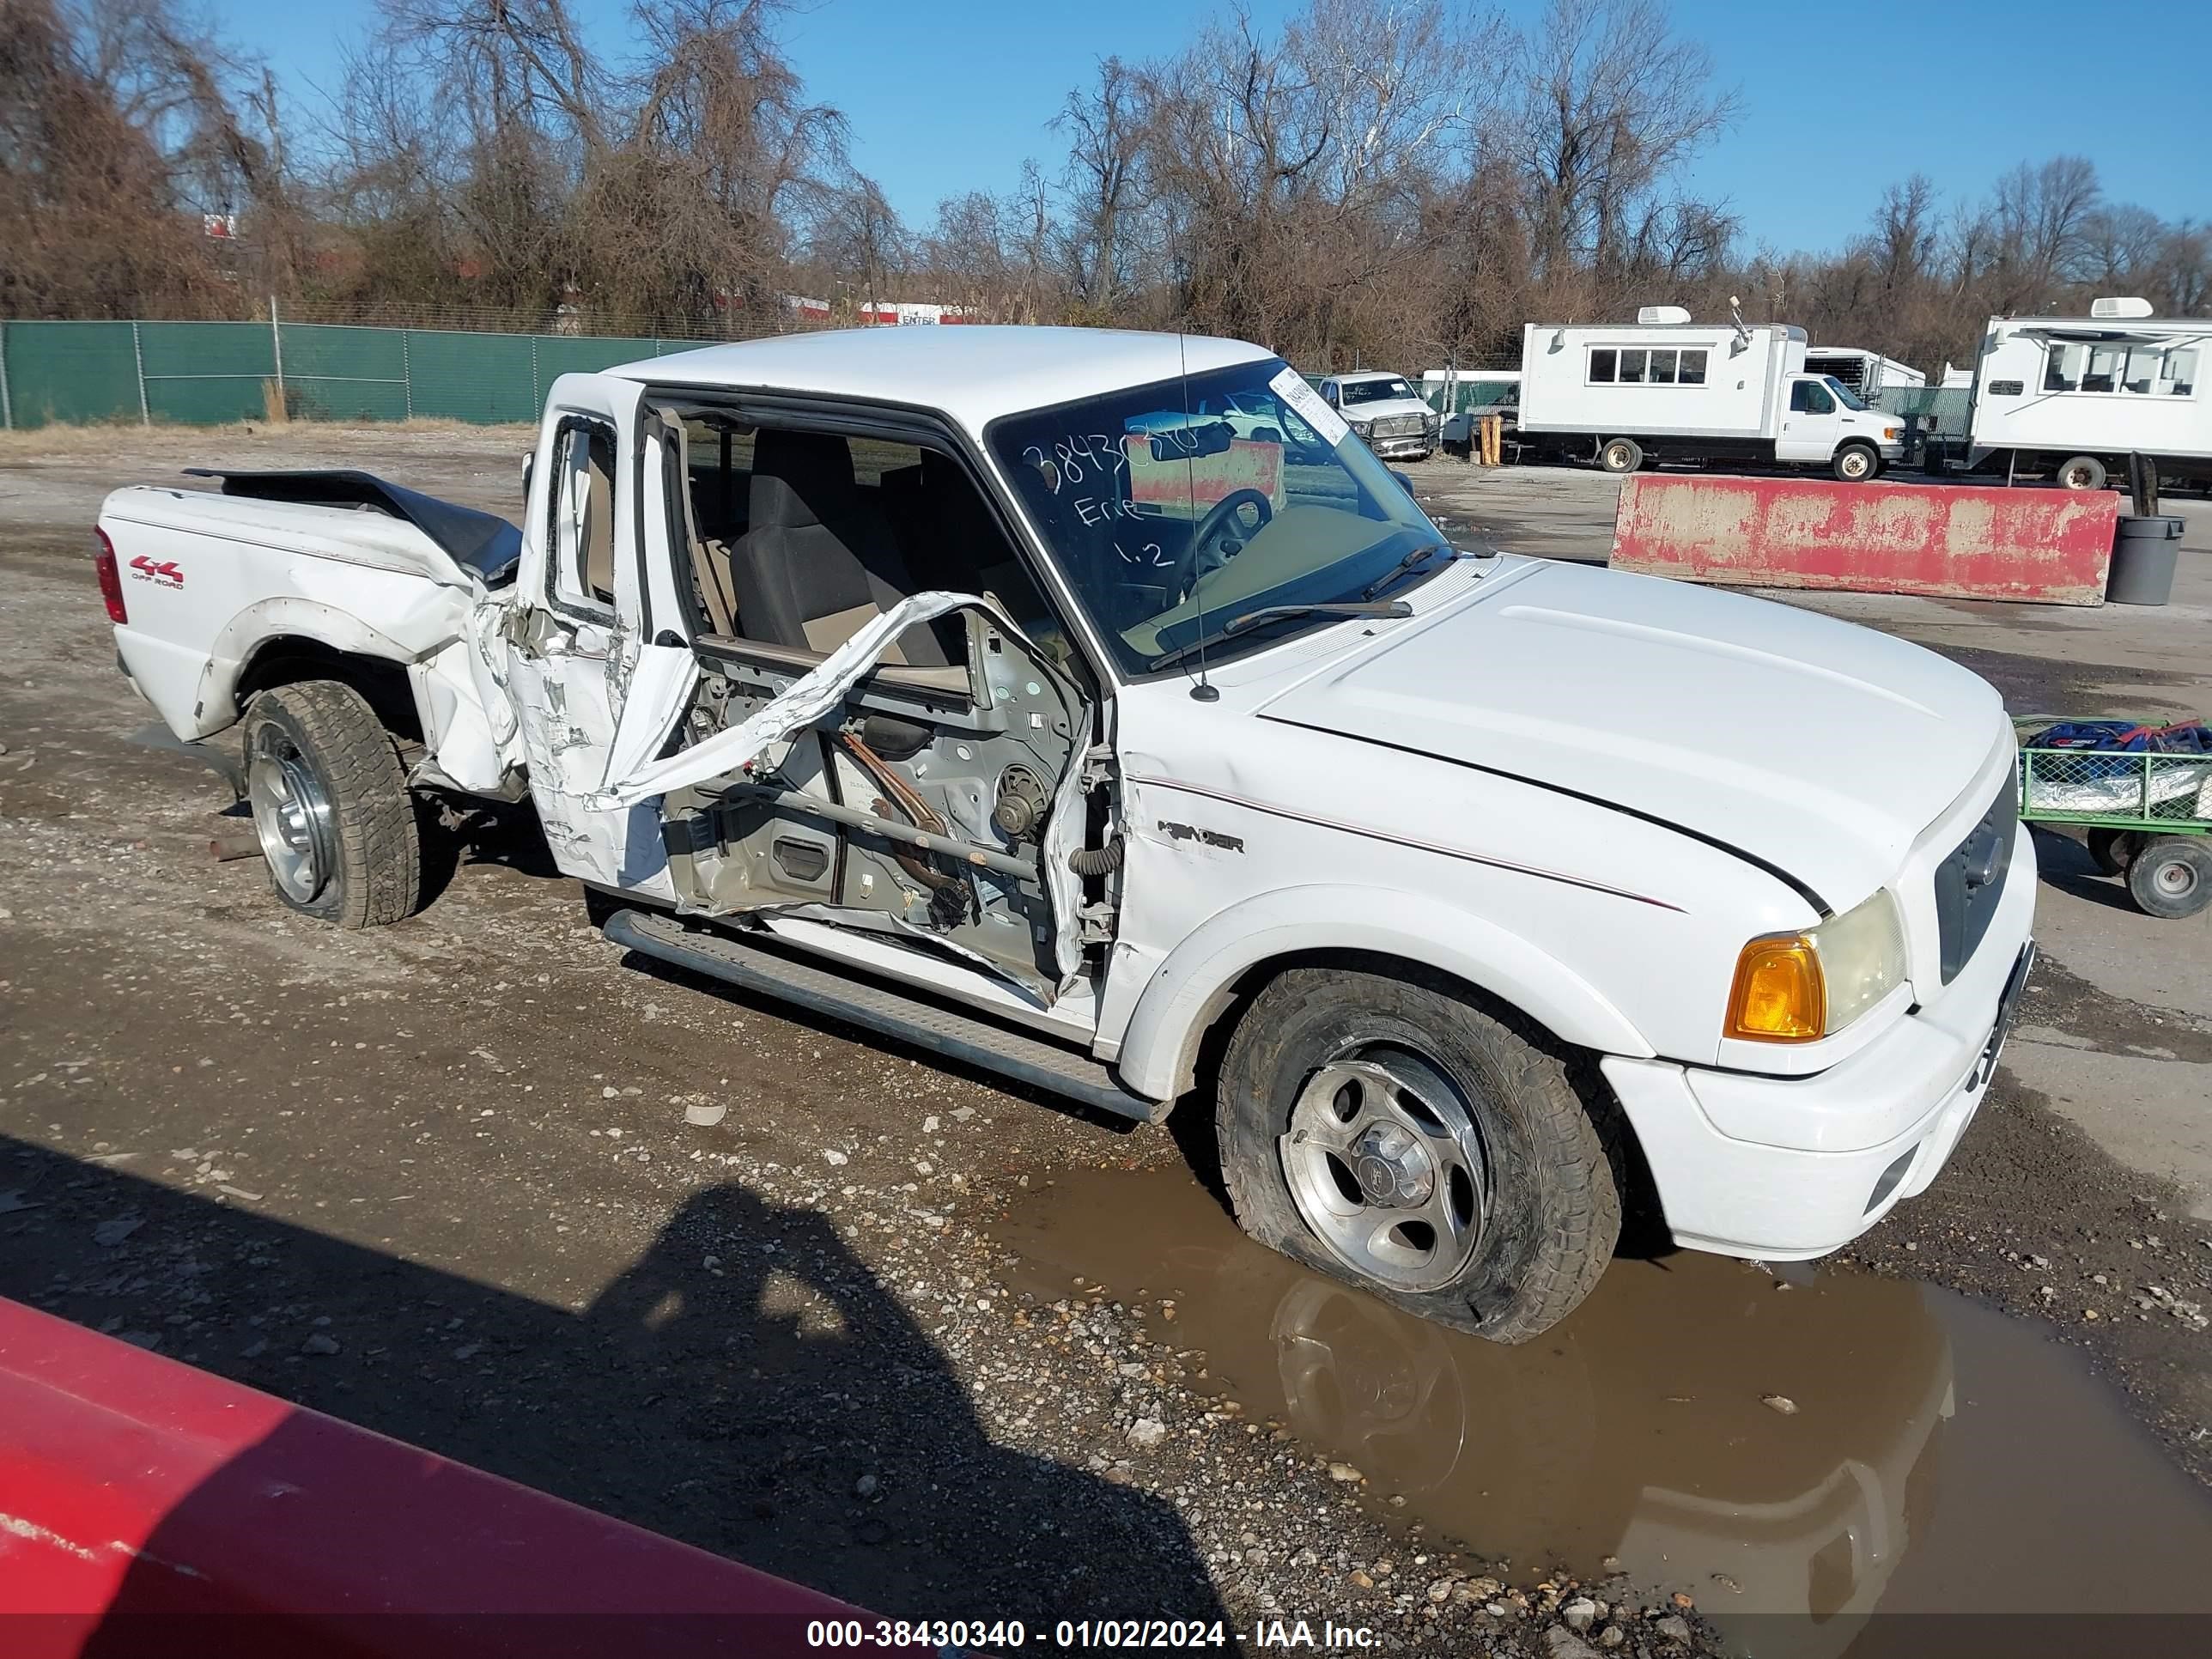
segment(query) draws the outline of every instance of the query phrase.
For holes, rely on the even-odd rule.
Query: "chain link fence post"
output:
[[[6,349],[7,323],[0,319],[0,428],[13,430],[12,401],[9,386]]]
[[[142,424],[150,426],[150,416],[148,404],[140,325],[135,319],[131,325],[134,358],[134,369]]]
[[[277,407],[279,419],[289,419],[289,401],[286,394],[281,328],[277,297],[272,293],[269,299],[270,325]]]
[[[402,374],[404,419],[412,421],[412,407],[411,364],[410,338],[412,331],[403,328],[400,331],[400,347],[402,361]]]

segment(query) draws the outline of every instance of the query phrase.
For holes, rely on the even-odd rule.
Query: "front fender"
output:
[[[1401,957],[1458,977],[1520,1010],[1565,1041],[1607,1054],[1650,1058],[1656,1052],[1625,1016],[1587,981],[1536,945],[1463,908],[1435,899],[1374,886],[1317,884],[1276,890],[1248,898],[1212,916],[1175,945],[1144,979],[1118,1046],[1117,1062],[1125,1084],[1148,1097],[1169,1100],[1191,1085],[1200,1040],[1232,986],[1255,966],[1307,951],[1352,951]],[[1144,971],[1139,952],[1131,946],[1116,951],[1113,972]]]

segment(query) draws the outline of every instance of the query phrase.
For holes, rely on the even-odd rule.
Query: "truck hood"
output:
[[[1784,872],[1834,910],[1847,908],[1894,877],[1915,839],[1967,788],[2008,731],[1998,695],[1985,681],[1926,649],[1788,605],[1591,567],[1509,558],[1468,600],[1377,634],[1372,642],[1261,700],[1258,715],[1428,755],[1601,800],[1731,848]]]
[[[1379,418],[1392,418],[1407,416],[1431,416],[1435,413],[1427,404],[1417,398],[1394,398],[1379,401],[1347,404],[1340,412],[1348,422],[1364,423]]]

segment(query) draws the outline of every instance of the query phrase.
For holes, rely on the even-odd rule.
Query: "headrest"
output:
[[[820,525],[821,520],[792,484],[781,478],[757,473],[750,481],[749,495],[749,529],[799,528]]]
[[[823,522],[839,516],[856,500],[857,491],[849,445],[842,436],[763,428],[756,437],[750,501],[751,524],[793,526]]]

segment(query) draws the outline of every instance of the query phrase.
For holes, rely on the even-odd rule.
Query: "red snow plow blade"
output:
[[[161,1358],[3,1299],[0,1305],[0,1644],[13,1659],[329,1655],[348,1659],[431,1659],[803,1653],[820,1644],[825,1620],[876,1633],[878,1620],[834,1599],[538,1492]]]

